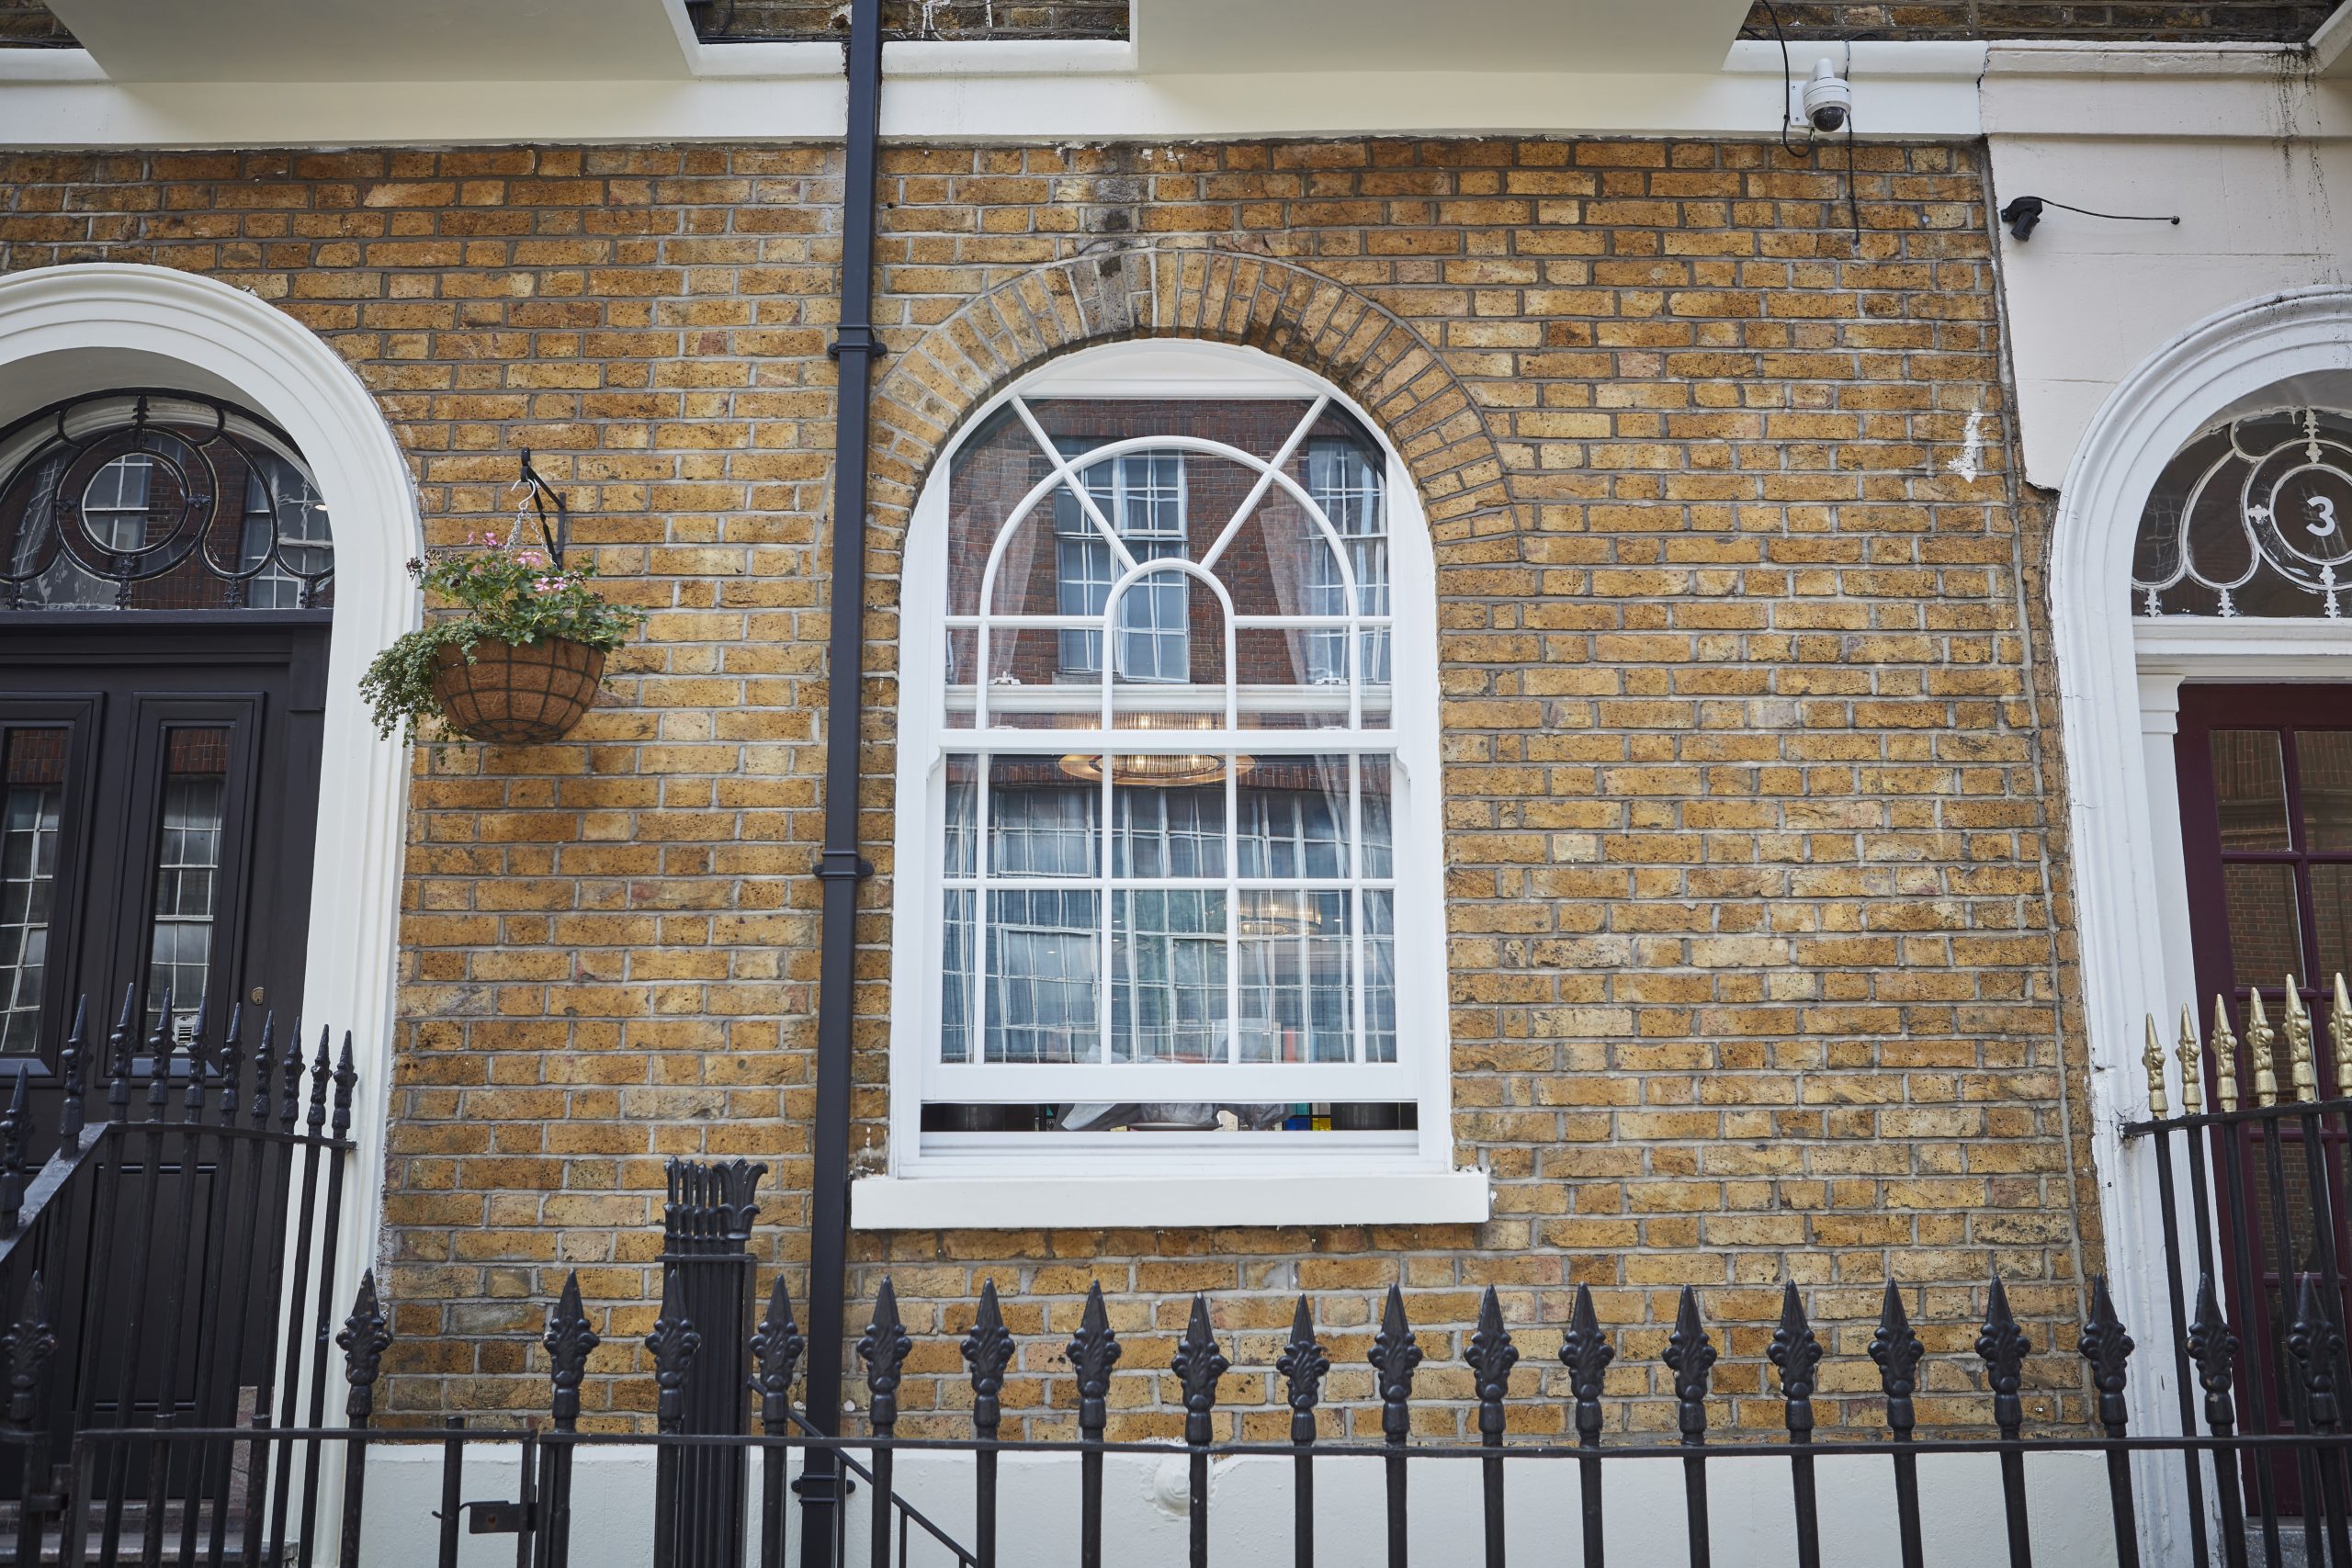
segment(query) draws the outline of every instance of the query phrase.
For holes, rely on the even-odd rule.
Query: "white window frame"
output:
[[[1375,434],[1386,462],[1392,671],[1418,672],[1390,688],[1397,1059],[1392,1063],[1023,1065],[1016,1068],[941,1063],[944,816],[946,784],[947,520],[952,453],[942,457],[917,502],[904,554],[900,628],[888,1145],[886,1169],[853,1184],[853,1225],[865,1229],[1155,1224],[1272,1225],[1479,1222],[1490,1215],[1486,1172],[1453,1168],[1443,888],[1434,555],[1411,477],[1392,446]],[[1122,1100],[1410,1101],[1418,1129],[1390,1133],[923,1134],[922,1104],[1099,1100],[1108,1077]],[[1159,342],[1109,344],[1059,359],[1006,390],[964,425],[967,434],[1013,398],[1331,400],[1376,432],[1362,410],[1323,381],[1257,350]],[[1036,731],[1042,746],[1064,747],[1073,732]],[[991,705],[1023,688],[989,691]]]

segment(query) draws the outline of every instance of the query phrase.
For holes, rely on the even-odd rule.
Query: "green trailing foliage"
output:
[[[432,687],[438,649],[455,645],[473,662],[475,643],[484,639],[522,647],[565,638],[607,653],[622,646],[647,618],[645,611],[609,603],[589,584],[596,574],[594,559],[575,557],[559,570],[539,549],[503,542],[492,533],[468,536],[466,549],[436,550],[405,563],[435,610],[458,613],[435,615],[424,627],[403,634],[374,659],[359,685],[379,735],[389,737],[398,728],[409,744],[418,741],[421,725],[438,725],[442,715]]]

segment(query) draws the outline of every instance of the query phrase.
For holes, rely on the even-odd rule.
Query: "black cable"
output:
[[[1783,114],[1780,138],[1782,148],[1793,157],[1803,155],[1799,150],[1790,145],[1788,136],[1792,121],[1790,107],[1793,92],[1792,75],[1787,39],[1776,10],[1770,0],[1761,0],[1779,43],[1783,63],[1783,91],[1781,96]]]
[[[1860,233],[1856,184],[1854,117],[1849,104],[1846,117],[1846,136],[1848,158],[1847,172],[1847,195],[1856,257],[1860,258]]]
[[[2144,221],[2162,221],[2177,226],[2182,221],[2178,215],[2124,215],[2103,212],[2079,208],[2050,198],[2038,198],[2043,206],[2058,208],[2077,214],[2116,220]]]

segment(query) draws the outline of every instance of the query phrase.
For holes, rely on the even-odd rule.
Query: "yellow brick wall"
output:
[[[1476,1291],[1498,1284],[1539,1386],[1578,1281],[1623,1330],[1616,1420],[1647,1429],[1671,1420],[1651,1382],[1679,1285],[1696,1284],[1723,1346],[1720,1420],[1776,1424],[1762,1353],[1784,1270],[1811,1289],[1833,1396],[1875,1389],[1862,1348],[1891,1269],[1934,1352],[1963,1352],[1995,1267],[2046,1348],[2099,1248],[2063,1015],[2054,706],[2038,684],[2040,505],[2013,488],[1978,148],[1863,147],[1849,232],[1843,175],[1756,144],[1487,141],[888,150],[877,310],[893,353],[878,383],[864,831],[883,873],[865,893],[855,1143],[870,1163],[884,1134],[897,532],[944,436],[995,387],[1058,347],[1159,332],[1259,344],[1328,374],[1374,412],[1415,468],[1438,537],[1457,1156],[1494,1171],[1497,1217],[1485,1226],[860,1236],[854,1322],[887,1268],[917,1335],[906,1429],[956,1425],[959,1333],[982,1278],[997,1278],[1023,1345],[1006,1402],[1023,1431],[1066,1430],[1071,1389],[1058,1353],[1089,1281],[1103,1282],[1129,1346],[1114,1394],[1122,1434],[1177,1429],[1165,1360],[1195,1289],[1238,1343],[1228,1397],[1262,1405],[1295,1292],[1311,1292],[1338,1362],[1330,1427],[1362,1432],[1376,1294],[1399,1279],[1426,1348],[1430,1427],[1458,1430]],[[431,540],[449,544],[506,509],[515,447],[531,446],[617,593],[655,612],[604,705],[562,746],[420,752],[412,807],[385,1244],[398,1339],[385,1404],[397,1418],[541,1406],[537,1326],[566,1268],[578,1267],[607,1341],[585,1393],[594,1420],[628,1421],[650,1400],[628,1343],[648,1328],[662,1156],[749,1155],[772,1165],[762,1249],[788,1270],[805,1249],[831,440],[839,158],[828,148],[18,156],[6,161],[5,266],[119,258],[198,269],[258,293],[323,334],[372,387],[413,462]],[[1962,1357],[1937,1355],[1923,1420],[1981,1420]],[[2044,1415],[2078,1383],[2068,1357],[2043,1358]],[[1951,472],[1972,414],[1986,438],[1982,479]]]

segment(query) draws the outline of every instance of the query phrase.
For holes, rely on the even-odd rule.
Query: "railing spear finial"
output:
[[[2248,1025],[2245,1038],[2254,1068],[2256,1106],[2267,1108],[2275,1106],[2278,1100],[2278,1088],[2275,1066],[2274,1046],[2278,1037],[2268,1020],[2256,987],[2249,987]]]
[[[279,1067],[281,1096],[278,1110],[281,1134],[291,1134],[301,1113],[301,1091],[304,1066],[301,1040],[301,1021],[298,1015],[289,1032],[288,1051]]]
[[[2177,1051],[2182,1076],[2183,1114],[2194,1116],[2202,1113],[2204,1100],[2201,1086],[2203,1068],[2203,1055],[2196,1032],[2193,1011],[2185,1002],[2181,1009],[2180,1032]]]
[[[2209,1427],[2216,1437],[2229,1437],[2236,1422],[2233,1394],[2233,1361],[2241,1348],[2240,1339],[2222,1316],[2211,1272],[2201,1274],[2194,1320],[2186,1342],[2205,1395],[2204,1408]]]
[[[1378,1374],[1376,1384],[1381,1402],[1384,1440],[1390,1444],[1402,1444],[1409,1431],[1408,1404],[1415,1372],[1424,1355],[1408,1324],[1399,1288],[1392,1282],[1386,1297],[1382,1324],[1369,1351],[1368,1359]]]
[[[1277,1360],[1276,1371],[1285,1381],[1286,1401],[1292,1412],[1291,1440],[1295,1444],[1311,1443],[1317,1435],[1314,1412],[1320,1399],[1321,1386],[1331,1367],[1329,1353],[1317,1339],[1307,1298],[1303,1293],[1296,1303],[1291,1337]]]
[[[58,1071],[62,1092],[60,1110],[60,1139],[68,1153],[76,1145],[85,1124],[85,1082],[87,1062],[87,1042],[85,1032],[87,998],[84,996],[77,998],[73,1025],[59,1055]]]
[[[1662,1359],[1674,1372],[1681,1439],[1685,1445],[1696,1446],[1704,1443],[1706,1426],[1705,1402],[1710,1390],[1710,1371],[1719,1354],[1702,1326],[1694,1289],[1685,1284],[1680,1294],[1676,1323]]]
[[[995,1438],[1001,1420],[1001,1396],[1005,1374],[1014,1355],[1015,1344],[1003,1320],[993,1278],[984,1280],[973,1327],[961,1343],[960,1351],[968,1367],[973,1394],[972,1418],[976,1435],[986,1441]]]
[[[2288,975],[2283,993],[2285,1032],[2289,1049],[2292,1099],[2299,1103],[2317,1100],[2312,1024],[2309,1012],[2301,1003],[2294,975]]]
[[[107,1071],[108,1080],[106,1097],[111,1121],[121,1122],[127,1119],[132,1063],[133,1021],[135,1010],[135,984],[127,984],[120,1013],[109,1035]]]
[[[1505,1429],[1510,1372],[1521,1357],[1504,1325],[1497,1290],[1489,1283],[1483,1295],[1476,1327],[1467,1346],[1466,1359],[1475,1375],[1481,1436],[1499,1438]]]
[[[2233,1112],[2239,1108],[2239,1093],[2237,1055],[2239,1040],[2232,1029],[2224,998],[2218,994],[2214,997],[2212,1042],[2215,1062],[2214,1083],[2216,1102],[2222,1112]]]
[[[1811,1400],[1815,1387],[1815,1371],[1825,1352],[1807,1319],[1793,1280],[1784,1282],[1783,1309],[1778,1328],[1767,1350],[1768,1358],[1780,1371],[1785,1426],[1792,1443],[1810,1443],[1815,1422]]]
[[[904,1360],[913,1345],[904,1326],[896,1304],[894,1287],[887,1275],[880,1283],[871,1321],[854,1349],[867,1368],[869,1421],[876,1431],[886,1433],[895,1425],[897,1410],[896,1394],[900,1383]]]
[[[28,1074],[21,1072],[14,1076],[14,1085],[5,1115],[0,1115],[0,1236],[13,1236],[18,1229],[27,1182],[27,1145],[31,1125],[27,1093]]]
[[[393,1340],[381,1308],[372,1269],[365,1272],[351,1313],[334,1342],[345,1354],[345,1374],[349,1388],[345,1412],[352,1427],[365,1427],[372,1416],[374,1390],[383,1353]]]
[[[2335,974],[2329,1027],[2335,1094],[2340,1097],[2352,1095],[2352,992],[2348,992],[2344,973],[2339,971]]]
[[[771,1435],[788,1435],[790,1421],[790,1392],[806,1342],[795,1321],[786,1278],[779,1272],[773,1285],[765,1316],[752,1337],[750,1346],[755,1365],[751,1386],[760,1394],[763,1430]]]
[[[2152,1014],[2144,1016],[2145,1042],[2142,1059],[2146,1074],[2149,1111],[2151,1120],[2163,1121],[2169,1117],[2169,1110],[2165,1071],[2166,1055]]]
[[[2090,1363],[2093,1383],[2098,1393],[2098,1417],[2111,1438],[2125,1438],[2128,1410],[2125,1395],[2128,1374],[2127,1363],[2136,1346],[2116,1314],[2105,1276],[2094,1277],[2091,1319],[2082,1331],[2078,1352]]]
[[[685,1406],[685,1384],[694,1359],[701,1345],[701,1334],[685,1315],[677,1299],[676,1270],[665,1269],[661,1313],[644,1344],[653,1359],[657,1389],[657,1429],[667,1435],[682,1430]]]
[[[2001,1279],[1996,1275],[1992,1280],[1985,1319],[1974,1348],[1985,1364],[1988,1385],[1994,1395],[1994,1420],[2004,1439],[2017,1438],[2024,1417],[2020,1394],[2024,1361],[2032,1350],[2030,1339],[2016,1321]]]
[[[1910,1324],[1897,1282],[1891,1279],[1885,1284],[1881,1320],[1868,1350],[1882,1371],[1882,1391],[1886,1400],[1887,1425],[1897,1440],[1908,1440],[1915,1426],[1914,1398],[1918,1363],[1924,1354],[1924,1346]]]
[[[1107,1424],[1107,1398],[1113,1368],[1123,1353],[1109,1322],[1100,1280],[1091,1281],[1079,1327],[1065,1352],[1075,1373],[1079,1404],[1079,1425],[1082,1438],[1100,1438]]]
[[[45,1372],[58,1342],[47,1317],[43,1276],[38,1269],[31,1274],[19,1315],[6,1336],[9,1389],[5,1416],[6,1427],[17,1432],[28,1432],[38,1424]]]
[[[176,1048],[172,1027],[174,992],[168,980],[164,987],[154,1026],[147,1041],[150,1058],[146,1100],[150,1122],[163,1122],[167,1109],[171,1058]]]
[[[1602,1423],[1600,1402],[1606,1369],[1616,1353],[1599,1324],[1589,1284],[1578,1283],[1568,1330],[1563,1338],[1559,1357],[1568,1371],[1579,1446],[1590,1448],[1599,1444]]]
[[[226,1031],[222,1041],[219,1071],[222,1083],[218,1120],[221,1126],[235,1126],[238,1118],[243,1065],[242,1037],[243,1003],[240,1000],[232,1004]]]
[[[1182,1390],[1186,1418],[1185,1441],[1190,1447],[1205,1447],[1213,1438],[1212,1422],[1219,1380],[1232,1366],[1216,1343],[1204,1298],[1197,1292],[1193,1299],[1186,1331],[1172,1357],[1170,1366]]]
[[[2304,1392],[2303,1407],[2312,1426],[2322,1433],[2332,1432],[2342,1421],[2337,1373],[2344,1347],[2344,1338],[2326,1305],[2325,1297],[2334,1293],[2332,1286],[2323,1289],[2316,1274],[2305,1272],[2297,1274],[2294,1313],[2286,1336],[2286,1347],[2300,1371]]]
[[[601,1343],[585,1312],[576,1270],[570,1271],[557,1304],[551,1309],[542,1342],[549,1356],[551,1386],[550,1415],[556,1431],[575,1431],[582,1406],[581,1392],[588,1357]]]

